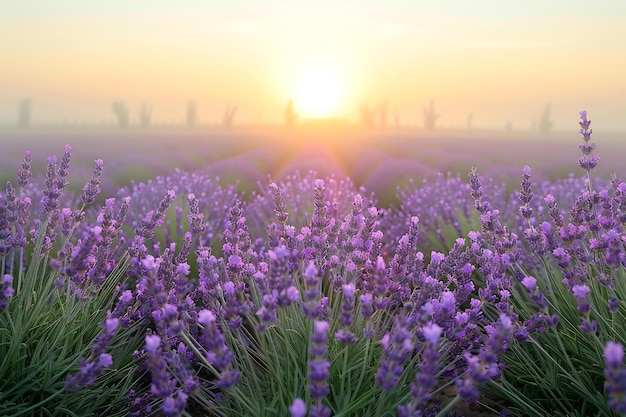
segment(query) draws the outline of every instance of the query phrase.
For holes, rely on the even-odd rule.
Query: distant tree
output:
[[[284,111],[285,120],[286,126],[291,127],[295,126],[297,124],[298,116],[298,115],[294,108],[293,100],[290,99],[287,104]]]
[[[186,119],[187,125],[190,129],[191,128],[195,126],[197,113],[196,110],[196,102],[191,100],[187,103]]]
[[[436,126],[436,122],[440,115],[436,113],[434,106],[434,101],[431,99],[428,107],[424,106],[424,128],[429,131],[435,130]]]
[[[148,105],[144,102],[142,102],[141,106],[138,113],[141,127],[146,128],[148,128],[151,124],[152,107]]]
[[[360,115],[360,122],[361,126],[369,129],[374,127],[376,122],[377,113],[377,109],[371,107],[367,104],[363,104],[359,109]]]
[[[539,128],[540,133],[545,134],[547,134],[551,132],[553,128],[553,122],[551,119],[551,108],[550,104],[547,104],[545,109],[539,122],[538,128]]]
[[[467,129],[470,130],[472,129],[473,115],[473,113],[469,113],[467,117]]]
[[[31,122],[32,108],[32,102],[30,98],[25,98],[20,101],[18,116],[18,125],[21,127],[25,127],[29,126]]]
[[[119,127],[126,128],[129,126],[129,112],[125,102],[121,101],[117,101],[112,104],[112,109],[117,121]]]
[[[399,116],[397,112],[394,112],[394,126],[395,128],[399,128],[400,126]]]
[[[511,132],[513,129],[513,125],[511,121],[508,121],[505,126],[505,130],[508,132]]]
[[[223,117],[223,126],[227,128],[231,128],[234,124],[234,119],[238,109],[238,105],[232,106],[228,105],[226,109],[225,110]]]

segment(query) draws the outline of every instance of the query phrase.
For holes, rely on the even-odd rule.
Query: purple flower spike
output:
[[[293,402],[293,403],[289,408],[290,414],[291,412],[291,417],[305,417],[307,410],[307,408],[305,402],[300,398],[296,398]]]
[[[276,219],[281,224],[285,225],[288,219],[288,214],[282,194],[280,187],[276,183],[271,183],[269,186],[272,192],[273,200],[275,208],[274,211]]]
[[[21,167],[18,172],[18,178],[17,182],[19,187],[23,188],[27,186],[29,182],[30,177],[32,176],[31,165],[32,159],[32,155],[31,151],[26,151],[24,159]]]
[[[110,354],[109,354],[104,353],[99,356],[98,361],[98,365],[101,367],[105,368],[109,368],[113,363],[112,358]]]
[[[589,129],[591,122],[591,120],[588,120],[587,117],[587,111],[585,110],[581,111],[579,113],[581,120],[579,123],[582,129],[585,130]]]
[[[198,322],[203,326],[202,331],[205,338],[206,357],[208,362],[220,369],[228,368],[230,365],[232,354],[226,346],[224,337],[217,324],[215,314],[209,310],[203,309],[198,314]],[[232,372],[238,373],[236,370]]]
[[[626,413],[626,371],[623,367],[624,350],[622,345],[613,341],[609,341],[606,345],[604,350],[605,366],[604,377],[605,375],[605,384],[609,399],[609,405],[616,413],[621,414]]]
[[[312,407],[310,415],[325,415],[327,408],[321,404],[321,400],[330,393],[328,382],[330,363],[325,357],[328,343],[327,334],[330,326],[328,322],[314,320],[314,331],[311,337],[311,342],[310,347],[311,359],[308,364],[308,376],[311,383],[308,387],[309,392],[312,398],[316,401],[316,405]]]
[[[353,314],[355,293],[356,289],[353,283],[343,284],[342,287],[344,296],[342,301],[341,312],[341,322],[344,328],[337,331],[335,338],[340,340],[345,343],[351,343],[356,340],[353,334],[348,330],[353,321]]]
[[[119,325],[119,319],[117,318],[111,318],[106,320],[106,330],[108,334],[113,334],[117,329]]]
[[[173,393],[175,385],[175,381],[171,380],[167,368],[167,364],[161,348],[161,338],[157,335],[146,335],[145,340],[145,348],[148,355],[148,368],[152,374],[151,392],[154,396],[165,399]]]
[[[590,288],[584,284],[575,284],[571,290],[577,301],[578,307],[577,305],[578,310],[582,313],[588,313],[591,307],[590,305],[590,301],[588,296],[590,292]]]
[[[90,204],[95,201],[97,196],[100,192],[100,186],[103,168],[103,162],[100,158],[94,161],[95,165],[92,176],[88,183],[84,186],[82,195],[81,199],[84,204]]]
[[[442,332],[442,328],[436,324],[432,323],[427,325],[423,326],[422,331],[425,338],[429,344],[434,346],[438,345],[440,336]]]
[[[423,415],[424,406],[431,398],[431,393],[437,384],[437,379],[436,375],[439,368],[439,360],[441,355],[438,350],[440,338],[443,329],[438,325],[432,322],[422,327],[422,333],[427,342],[422,351],[422,357],[418,367],[419,369],[416,375],[415,383],[411,385],[411,390],[413,397],[407,405],[399,407],[398,412],[398,416],[414,416]]]
[[[587,111],[581,111],[580,114],[581,121],[579,123],[581,127],[580,133],[583,137],[584,142],[579,147],[583,155],[578,162],[578,166],[589,173],[597,164],[600,158],[596,155],[591,155],[596,146],[593,142],[590,142],[592,131],[592,129],[590,129],[591,121],[587,119]]]
[[[410,333],[401,319],[397,319],[390,333],[386,333],[380,341],[384,351],[383,355],[379,368],[375,377],[376,382],[385,390],[390,390],[395,387],[398,383],[404,370],[403,364],[405,360],[414,347],[412,342]]]
[[[615,342],[609,341],[606,345],[604,350],[605,362],[606,366],[615,368],[617,367],[621,367],[623,362],[624,356],[624,350],[622,345]]]
[[[572,288],[572,292],[577,299],[584,299],[590,292],[590,290],[588,286],[583,284],[584,285],[574,285]]]
[[[204,309],[205,310],[201,310],[198,314],[198,322],[204,326],[207,327],[211,325],[216,321],[216,317],[214,313],[211,311]]]
[[[523,278],[522,283],[527,289],[529,291],[533,293],[537,286],[537,282],[535,278],[531,276],[527,276]]]
[[[161,410],[166,417],[175,417],[181,415],[185,408],[188,396],[188,395],[178,389],[176,398],[173,397],[173,395],[168,396],[162,403]]]
[[[146,347],[146,351],[151,354],[156,354],[156,353],[160,346],[161,340],[159,336],[157,335],[149,335],[145,337]]]
[[[12,286],[13,278],[10,274],[5,274],[1,283],[0,284],[0,312],[7,308],[8,303],[8,299],[13,296],[15,291]]]

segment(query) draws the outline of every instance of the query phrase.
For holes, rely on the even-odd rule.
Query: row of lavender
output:
[[[9,184],[0,201],[0,236],[3,278],[0,290],[0,415],[67,415],[72,409],[75,415],[249,415],[327,416],[332,415],[442,415],[478,401],[520,415],[609,415],[626,412],[622,345],[626,342],[626,231],[626,184],[618,179],[592,181],[590,173],[597,163],[586,113],[581,112],[583,178],[572,177],[551,183],[532,184],[530,167],[523,168],[521,189],[509,196],[504,187],[471,171],[469,184],[459,177],[445,176],[399,191],[399,209],[377,209],[375,197],[347,180],[294,175],[279,183],[264,185],[243,204],[233,186],[223,187],[205,175],[182,172],[125,188],[99,208],[94,207],[104,164],[98,159],[93,176],[80,196],[65,195],[71,157],[69,145],[60,161],[51,156],[43,187],[31,181],[29,152],[18,174],[17,189]],[[455,386],[456,397],[448,402],[440,395]]]

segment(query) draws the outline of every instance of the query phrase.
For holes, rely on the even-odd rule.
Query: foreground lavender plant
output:
[[[520,284],[510,287],[513,311],[523,325],[513,333],[516,340],[504,355],[506,383],[488,385],[488,393],[496,394],[510,402],[513,411],[526,415],[612,415],[625,412],[622,403],[624,388],[619,380],[621,373],[621,347],[624,343],[624,316],[621,311],[621,300],[626,299],[626,292],[620,283],[626,278],[626,240],[621,201],[621,189],[626,189],[621,180],[614,178],[608,188],[593,187],[590,172],[597,166],[598,156],[590,156],[595,147],[590,141],[591,131],[587,113],[582,111],[580,124],[584,142],[580,147],[583,155],[577,164],[587,173],[584,182],[579,182],[576,197],[563,199],[571,205],[569,213],[562,211],[555,195],[551,191],[540,200],[548,206],[542,209],[549,217],[540,218],[532,206],[534,194],[530,180],[531,171],[528,167],[523,170],[522,188],[519,193],[521,219],[525,222],[524,237],[510,247],[507,271]],[[497,217],[483,215],[488,222],[483,222],[483,230],[496,230],[496,235],[487,240],[479,239],[488,248],[496,250],[505,243],[507,234],[497,231]],[[606,378],[607,397],[604,393],[602,378]],[[602,187],[608,183],[596,182]]]
[[[0,288],[0,410],[0,415],[59,415],[68,410],[80,410],[86,414],[99,413],[113,415],[125,406],[125,400],[112,393],[107,393],[104,387],[121,386],[132,387],[134,383],[131,361],[121,362],[126,349],[135,347],[131,332],[127,328],[120,332],[119,319],[107,315],[122,282],[127,262],[125,256],[100,257],[97,247],[109,249],[109,232],[105,221],[99,226],[85,226],[91,233],[73,235],[85,219],[84,213],[92,197],[74,207],[61,207],[68,201],[64,196],[70,169],[71,147],[66,144],[61,162],[55,157],[49,157],[44,189],[36,193],[32,188],[30,166],[32,155],[27,152],[18,174],[18,190],[7,184],[6,193],[0,193],[0,228],[5,232],[2,236],[3,248],[0,258],[4,273]],[[97,265],[100,271],[106,263],[106,277],[96,279],[87,272]],[[31,195],[44,195],[32,209],[37,217],[31,219]],[[126,340],[123,348],[113,342],[120,333]],[[90,385],[93,391],[76,393],[86,385]],[[24,232],[29,226],[32,239],[28,239]],[[90,195],[95,197],[97,190],[93,189]],[[96,252],[99,259],[90,258]],[[96,242],[107,242],[105,247]],[[108,372],[114,366],[117,372]]]
[[[27,152],[18,175],[18,189],[9,184],[0,196],[0,237],[3,278],[0,284],[0,415],[21,415],[55,409],[84,409],[87,414],[144,416],[153,414],[230,416],[287,415],[294,417],[341,415],[401,416],[446,415],[499,397],[518,415],[613,415],[624,412],[623,347],[626,333],[623,303],[626,298],[626,184],[616,177],[607,183],[589,177],[598,160],[591,157],[590,122],[583,111],[581,118],[584,179],[574,177],[549,184],[537,184],[531,167],[523,167],[520,191],[508,195],[473,170],[468,184],[449,176],[400,193],[407,200],[393,214],[375,207],[373,198],[358,193],[349,181],[298,176],[265,187],[246,204],[228,186],[225,190],[203,176],[179,171],[145,184],[136,184],[89,210],[98,192],[103,165],[98,159],[91,179],[74,205],[64,200],[71,154],[69,145],[60,161],[50,157],[38,221],[30,218],[30,156]],[[442,405],[441,391],[453,388],[457,394]],[[26,239],[25,228],[32,227],[34,240]]]
[[[608,393],[609,404],[614,411],[622,414],[626,413],[626,370],[623,366],[624,350],[622,345],[612,341],[608,341],[604,349],[605,367],[606,389]]]

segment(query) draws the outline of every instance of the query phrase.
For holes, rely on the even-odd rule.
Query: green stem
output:
[[[448,413],[461,399],[461,398],[458,394],[435,416],[438,417],[445,417]]]
[[[6,409],[7,412],[12,411],[16,411],[16,414],[9,414],[15,417],[26,415],[31,415],[30,412],[39,408],[43,405],[47,403],[51,400],[57,397],[65,391],[61,389],[53,394],[47,397],[43,400],[35,404],[34,404],[27,408],[19,411],[16,408],[20,406],[15,406],[11,408]]]

